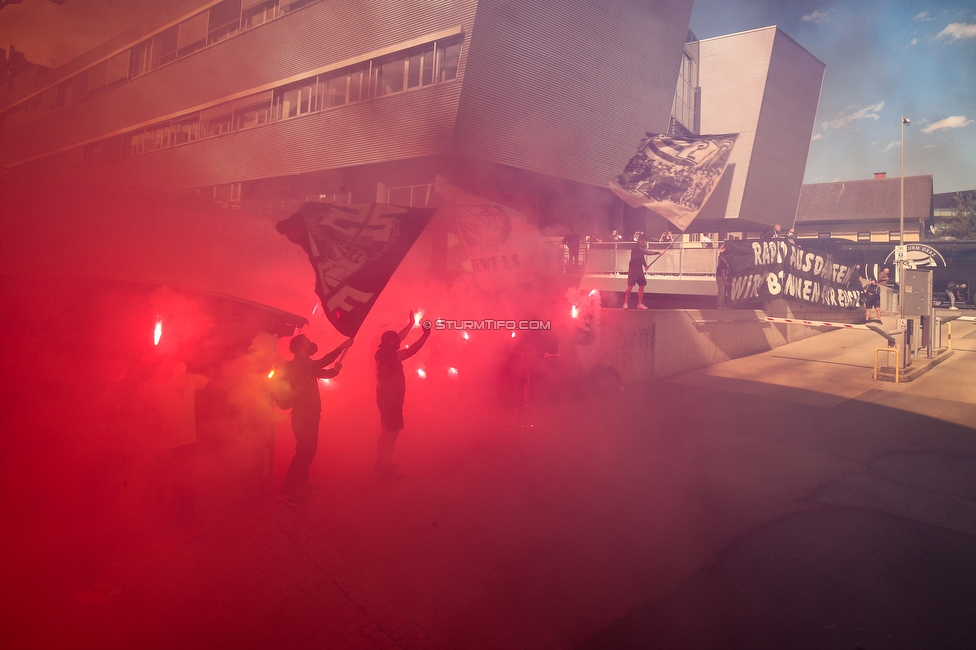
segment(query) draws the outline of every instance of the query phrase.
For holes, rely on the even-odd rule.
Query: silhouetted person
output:
[[[645,271],[649,266],[646,262],[646,255],[660,255],[660,252],[653,251],[648,251],[644,249],[646,242],[644,234],[640,232],[633,247],[628,272],[627,287],[623,306],[624,310],[629,308],[629,297],[634,285],[638,285],[638,309],[647,309],[642,302],[646,282]]]
[[[580,244],[581,239],[579,233],[574,229],[564,238],[563,243],[568,247],[568,255],[570,264],[577,265],[579,256]]]
[[[785,239],[791,244],[796,244],[797,235],[795,229],[791,228],[786,234]]]
[[[782,226],[777,223],[772,229],[768,229],[763,232],[762,239],[766,241],[778,240],[783,238]]]
[[[291,339],[289,347],[295,358],[285,363],[284,378],[290,390],[288,400],[291,406],[291,424],[296,440],[296,450],[281,488],[281,500],[292,505],[297,504],[303,491],[318,488],[309,485],[309,469],[316,453],[321,412],[321,401],[317,379],[335,377],[341,369],[341,363],[330,369],[325,368],[335,361],[343,351],[353,344],[353,339],[349,339],[329,353],[318,359],[311,359],[319,347],[302,334]]]
[[[728,281],[731,270],[729,256],[724,243],[721,243],[719,250],[716,271],[717,295],[717,305],[719,309],[728,309]]]
[[[399,332],[391,330],[384,332],[375,355],[377,386],[377,402],[381,419],[381,431],[377,445],[377,460],[375,468],[381,479],[393,479],[401,477],[395,472],[396,466],[391,463],[396,440],[404,425],[402,412],[405,394],[405,377],[403,371],[402,362],[417,353],[428,339],[431,331],[425,323],[424,331],[419,340],[405,349],[401,349],[401,344],[414,325],[414,313],[411,311],[409,323]]]

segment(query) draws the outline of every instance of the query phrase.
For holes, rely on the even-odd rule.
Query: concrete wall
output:
[[[847,322],[854,321],[860,312],[823,312],[803,311],[803,306],[777,301],[768,305],[766,311],[730,310],[653,310],[649,311],[602,309],[593,358],[616,369],[624,383],[640,383],[665,378],[725,361],[770,350],[788,343],[819,334],[827,330],[797,325],[773,324],[759,320],[766,316]]]

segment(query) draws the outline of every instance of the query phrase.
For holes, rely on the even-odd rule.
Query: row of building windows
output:
[[[28,163],[21,168],[28,172],[40,175],[57,173],[73,167],[118,161],[123,158],[172,147],[255,127],[274,121],[281,121],[438,83],[451,81],[457,78],[463,36],[457,36],[388,55],[277,88],[255,94],[120,135],[109,137],[73,150]]]
[[[217,4],[173,26],[110,58],[80,72],[69,79],[5,111],[0,120],[0,131],[11,130],[31,123],[59,109],[76,103],[86,98],[223,40],[320,0],[223,0]]]

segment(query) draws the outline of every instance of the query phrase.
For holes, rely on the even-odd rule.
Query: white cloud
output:
[[[951,116],[942,120],[936,121],[923,129],[923,133],[931,133],[935,131],[949,129],[966,127],[974,123],[976,120],[967,120],[965,116]]]
[[[821,24],[828,19],[828,12],[821,12],[814,10],[811,14],[803,16],[800,20],[807,22],[813,22],[817,24]]]
[[[976,38],[976,24],[956,23],[951,23],[937,34],[936,38],[947,38],[953,40],[957,40],[965,38]]]
[[[935,148],[938,146],[933,144],[932,144],[930,145],[926,145],[923,147],[924,149]]]
[[[819,140],[823,138],[823,135],[821,134],[816,134],[812,136],[811,141],[814,141]]]
[[[888,144],[882,151],[885,152],[889,151],[895,148],[899,148],[902,142],[898,141],[893,141]]]
[[[923,11],[915,16],[913,20],[920,21],[927,21],[934,20],[934,18],[930,16],[927,11]]]
[[[909,45],[913,46],[917,44],[917,40],[918,39],[914,38],[909,42]]]
[[[883,107],[885,102],[881,100],[878,104],[866,107],[853,112],[842,112],[833,119],[822,124],[823,128],[841,128],[853,121],[861,119],[879,119],[878,113]]]

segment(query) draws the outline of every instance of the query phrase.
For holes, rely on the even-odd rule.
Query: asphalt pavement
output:
[[[371,426],[325,428],[312,478],[323,487],[295,508],[269,498],[239,501],[214,498],[202,507],[198,530],[177,530],[141,520],[125,533],[140,542],[121,545],[107,576],[122,592],[101,602],[78,602],[68,556],[43,568],[9,569],[0,637],[5,647],[517,648],[973,648],[976,640],[976,325],[955,323],[952,356],[908,384],[872,380],[873,351],[883,341],[871,332],[843,329],[662,381],[544,401],[514,411],[473,409],[473,396],[459,395],[456,409],[432,413],[408,394],[407,423],[396,450],[404,481],[379,483],[370,468],[376,442]],[[277,480],[290,454],[287,427],[279,427]]]

